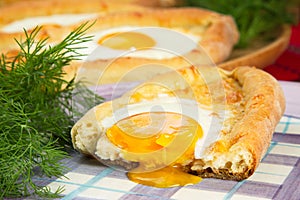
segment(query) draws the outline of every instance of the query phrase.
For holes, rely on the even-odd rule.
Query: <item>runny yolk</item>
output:
[[[146,112],[125,118],[119,121],[107,130],[106,134],[110,141],[115,145],[120,148],[126,160],[134,162],[139,162],[139,166],[127,173],[128,178],[133,181],[141,184],[158,187],[168,187],[181,186],[198,183],[201,179],[200,177],[189,174],[183,171],[183,166],[191,162],[194,157],[194,151],[196,143],[203,134],[201,126],[193,119],[184,115],[170,112]]]
[[[200,182],[201,178],[197,176],[189,174],[173,166],[167,166],[163,168],[152,172],[136,173],[129,172],[127,175],[129,179],[137,183],[143,184],[145,185],[163,188],[179,186],[183,186],[187,185],[196,184]]]
[[[98,44],[99,44],[103,46],[118,50],[127,50],[145,48],[151,48],[155,46],[156,42],[152,38],[145,34],[136,32],[126,32],[118,33],[119,32],[115,33],[108,34],[98,40]]]

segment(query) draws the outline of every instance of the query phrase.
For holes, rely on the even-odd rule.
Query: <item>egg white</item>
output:
[[[198,43],[201,39],[200,37],[192,34],[176,31],[171,29],[154,27],[144,27],[126,26],[117,27],[108,29],[93,33],[94,39],[86,44],[87,48],[83,49],[81,53],[89,55],[83,58],[88,61],[92,61],[100,59],[111,59],[121,57],[146,58],[151,59],[165,59],[177,57],[187,53],[191,51],[197,47]],[[133,48],[128,50],[118,50],[103,46],[97,43],[100,39],[110,34],[115,33],[130,32],[128,31],[132,31],[146,35],[154,40],[156,44],[153,48],[148,49],[137,49]]]
[[[78,23],[96,18],[99,16],[99,13],[82,13],[80,14],[60,14],[45,16],[30,17],[19,20],[14,21],[2,27],[1,31],[7,33],[23,32],[23,29],[29,30],[35,28],[36,26],[40,26],[48,24],[55,24],[63,26],[73,25]]]
[[[226,118],[231,116],[231,112],[227,110],[225,114],[223,110],[217,115],[212,115],[213,111],[201,108],[197,102],[193,100],[187,99],[182,99],[174,97],[163,96],[156,99],[149,101],[144,101],[137,103],[129,104],[124,107],[113,112],[113,116],[104,118],[100,123],[105,130],[111,127],[120,120],[128,117],[133,115],[145,112],[171,112],[181,114],[189,117],[193,119],[199,123],[202,128],[203,132],[203,137],[198,140],[196,144],[194,156],[197,159],[201,158],[203,154],[205,149],[211,144],[219,139],[219,133],[223,127],[223,122]]]

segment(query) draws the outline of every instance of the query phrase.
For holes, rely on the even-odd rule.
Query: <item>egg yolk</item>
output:
[[[155,42],[151,37],[142,33],[134,32],[124,32],[122,33],[114,33],[108,34],[98,40],[98,44],[102,45],[103,46],[118,50],[127,50],[145,48],[150,48],[154,47],[156,43]]]
[[[185,165],[192,161],[194,157],[194,151],[196,143],[203,134],[201,126],[193,119],[182,114],[167,112],[145,112],[122,119],[109,128],[106,133],[110,141],[120,149],[125,159],[134,162],[139,162],[139,166],[127,173],[128,178],[133,181],[141,184],[158,187],[168,187],[181,186],[198,183],[202,178],[183,172],[183,165]]]

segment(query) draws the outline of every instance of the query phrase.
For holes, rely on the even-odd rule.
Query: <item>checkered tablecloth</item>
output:
[[[69,167],[70,171],[65,174],[66,178],[53,179],[49,178],[43,178],[35,180],[42,185],[47,185],[54,189],[60,186],[64,186],[65,190],[62,194],[64,200],[79,199],[87,200],[92,199],[102,199],[111,200],[115,199],[128,200],[140,199],[144,200],[165,199],[182,199],[186,200],[199,199],[240,199],[245,200],[256,199],[296,199],[300,200],[300,112],[299,117],[283,116],[276,128],[271,145],[255,173],[249,179],[239,182],[214,179],[204,179],[198,184],[184,187],[164,188],[155,188],[137,184],[127,179],[125,172],[120,171],[105,166],[96,160],[91,158],[86,157],[76,152],[73,152],[71,158],[64,160],[65,165]],[[296,108],[300,107],[300,101],[296,101],[297,103],[293,105]],[[300,92],[300,84],[296,88]],[[300,99],[300,95],[292,98]],[[285,92],[289,89],[285,87]]]

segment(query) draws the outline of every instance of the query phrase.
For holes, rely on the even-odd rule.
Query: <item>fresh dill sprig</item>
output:
[[[274,32],[274,29],[278,29],[281,25],[285,24],[289,24],[293,23],[293,18],[292,14],[288,12],[288,7],[291,0],[286,1],[286,0],[225,0],[184,0],[186,5],[191,6],[196,6],[205,8],[221,13],[231,15],[235,20],[239,30],[240,34],[240,39],[237,47],[246,47],[257,37],[262,34]]]
[[[78,53],[79,48],[85,48],[77,46],[91,40],[92,36],[86,36],[85,33],[92,25],[84,23],[69,34],[66,38],[56,45],[53,46],[47,45],[47,39],[35,40],[41,28],[37,27],[30,33],[24,30],[25,34],[25,41],[16,41],[20,48],[19,52],[14,58],[9,58],[2,54],[0,58],[0,160],[0,198],[7,197],[16,197],[32,195],[36,195],[46,197],[56,197],[62,191],[62,187],[53,192],[49,188],[37,185],[33,180],[33,176],[61,177],[67,169],[61,162],[62,159],[68,157],[67,149],[71,147],[70,129],[73,123],[73,111],[72,100],[74,96],[73,90],[78,87],[84,87],[80,82],[75,84],[74,79],[68,82],[64,78],[65,76],[64,67],[68,65],[73,61],[79,59],[82,54]],[[104,99],[95,95],[87,88],[81,92],[80,96],[88,101],[92,100],[94,104],[99,103]]]

